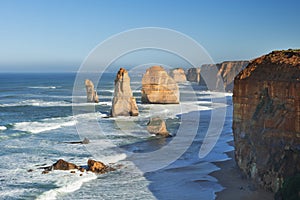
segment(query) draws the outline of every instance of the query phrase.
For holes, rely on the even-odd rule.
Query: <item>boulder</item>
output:
[[[88,165],[88,171],[91,171],[95,173],[100,173],[102,174],[110,171],[114,171],[115,169],[111,167],[107,166],[103,163],[99,161],[94,161],[96,160],[89,159],[87,163]]]
[[[186,78],[185,71],[181,68],[178,68],[170,70],[170,75],[174,80],[175,82],[180,83],[182,82],[186,82],[187,79]]]
[[[67,170],[78,169],[80,168],[76,165],[72,163],[70,163],[62,159],[59,159],[57,162],[52,165],[52,169],[55,170]]]
[[[141,95],[142,95],[141,99],[142,103],[171,104],[178,104],[179,102],[180,96],[178,86],[176,82],[170,77],[164,69],[163,67],[159,66],[153,66],[149,68],[148,68],[142,79],[142,86]]]
[[[251,61],[249,65],[240,73],[235,77],[233,93],[233,104],[234,108],[233,117],[233,129],[235,148],[235,158],[238,165],[245,175],[253,179],[260,185],[267,190],[275,192],[283,185],[284,181],[287,177],[291,177],[300,172],[300,70],[300,50],[287,50],[283,51],[275,51]]]
[[[120,116],[138,116],[139,113],[135,98],[133,96],[132,91],[130,85],[130,78],[126,69],[122,68],[121,67],[117,74],[115,81],[114,97],[112,103],[112,107],[111,114],[113,117]]]
[[[151,118],[147,125],[147,131],[152,134],[160,135],[166,137],[170,136],[170,135],[166,127],[166,124],[164,120],[158,117],[154,117],[152,118]]]
[[[94,86],[93,82],[88,79],[86,79],[85,82],[86,91],[87,95],[87,102],[93,102],[97,103],[99,102],[99,98],[95,89],[94,90]]]

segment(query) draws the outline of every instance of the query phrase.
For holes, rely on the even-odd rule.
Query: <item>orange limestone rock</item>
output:
[[[285,178],[293,176],[300,171],[300,50],[287,50],[283,51],[275,51],[251,61],[249,65],[240,73],[236,76],[234,81],[233,98],[234,111],[233,114],[233,128],[235,147],[235,157],[238,165],[245,175],[253,179],[260,185],[267,190],[275,192],[281,187]]]
[[[158,117],[154,117],[152,118],[151,118],[147,125],[147,129],[149,133],[159,135],[166,137],[170,136],[170,135],[166,127],[166,124],[164,120]]]
[[[135,98],[133,97],[132,92],[130,85],[130,78],[126,69],[122,68],[121,67],[117,74],[115,81],[114,97],[112,103],[112,107],[111,114],[113,117],[120,116],[138,116],[139,113]]]
[[[86,91],[87,95],[87,102],[93,102],[98,103],[99,101],[99,100],[96,90],[95,91],[93,82],[88,79],[86,79],[85,82]]]
[[[164,69],[163,67],[159,66],[153,66],[149,68],[148,68],[142,79],[142,92],[141,90],[142,99],[141,97],[142,103],[173,104],[178,104],[180,96],[178,86],[176,82],[170,77]]]
[[[174,80],[175,82],[180,83],[182,82],[186,82],[187,79],[186,78],[185,71],[181,68],[178,68],[170,70],[170,75]]]

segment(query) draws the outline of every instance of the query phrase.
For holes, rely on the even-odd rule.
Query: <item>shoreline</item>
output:
[[[234,157],[234,150],[226,153],[230,159],[225,161],[218,162],[214,162],[215,165],[220,168],[220,170],[212,172],[210,175],[216,178],[218,181],[224,188],[222,191],[216,193],[216,200],[241,200],[239,199],[248,200],[253,200],[257,199],[272,200],[274,199],[274,194],[270,192],[264,190],[255,185],[252,180],[245,178],[236,164]],[[234,146],[232,141],[227,144]]]

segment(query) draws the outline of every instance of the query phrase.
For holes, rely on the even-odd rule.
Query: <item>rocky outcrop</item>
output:
[[[57,162],[50,166],[45,167],[41,167],[38,169],[44,169],[43,174],[46,174],[53,170],[72,170],[71,172],[72,173],[77,173],[73,170],[79,170],[80,172],[84,172],[85,170],[85,168],[78,166],[72,163],[66,161],[62,159],[59,159]],[[87,163],[88,166],[87,171],[90,171],[96,173],[101,173],[101,174],[115,170],[116,169],[112,167],[104,164],[104,163],[90,159],[89,159]],[[30,172],[34,171],[31,169],[27,171]]]
[[[210,85],[210,89],[212,90],[221,91],[230,91],[230,93],[233,89],[233,85],[234,77],[248,65],[250,63],[247,61],[226,61],[221,63],[215,64],[205,64],[200,67],[202,68],[192,68],[188,69],[187,74],[186,76],[188,81],[192,82],[196,82],[200,85],[205,86]]]
[[[147,125],[147,129],[149,133],[164,136],[162,137],[166,137],[170,136],[170,135],[166,127],[166,124],[164,120],[158,117],[155,117],[151,118]]]
[[[76,165],[72,163],[70,163],[62,159],[59,159],[57,162],[52,165],[52,169],[55,170],[67,170],[78,169],[80,168]]]
[[[96,160],[89,159],[87,163],[88,165],[88,171],[91,171],[95,173],[100,173],[102,174],[110,171],[114,171],[115,169],[106,165],[103,163],[99,161],[94,161]]]
[[[186,78],[188,80],[186,81],[195,82],[199,83],[200,81],[200,68],[191,68],[187,70]]]
[[[275,51],[254,60],[240,73],[236,77],[234,81],[233,100],[234,107],[233,120],[233,128],[235,147],[235,157],[238,165],[243,172],[254,180],[265,189],[275,192],[281,187],[285,179],[294,175],[300,172],[300,50],[288,50],[284,51]]]
[[[121,67],[117,74],[115,81],[114,97],[112,103],[112,107],[111,114],[113,117],[120,116],[138,116],[139,112],[138,113],[138,108],[136,103],[136,99],[133,97],[132,92],[130,85],[130,78],[126,69],[122,68]]]
[[[244,69],[249,63],[248,61],[226,61],[221,63],[215,64],[206,64],[201,66],[200,73],[200,85],[206,85],[208,84],[204,81],[209,81],[212,90],[232,92],[233,88],[234,79],[236,75]],[[203,76],[205,76],[206,80],[204,80]]]
[[[85,82],[86,91],[87,95],[87,102],[93,102],[97,103],[99,102],[99,98],[95,89],[94,88],[94,84],[88,79],[86,79]]]
[[[217,78],[216,88],[222,88],[222,87],[226,90],[224,91],[228,91],[232,92],[233,90],[233,85],[235,76],[241,72],[249,63],[249,61],[227,61],[219,64],[217,64],[218,71]]]
[[[186,78],[185,71],[181,68],[177,68],[175,69],[171,69],[170,71],[170,75],[174,80],[174,81],[178,83],[185,82],[186,82],[187,79]]]
[[[141,99],[142,103],[147,103],[168,104],[178,104],[180,96],[178,86],[176,82],[170,77],[164,69],[163,67],[159,66],[155,66],[148,68],[142,79],[142,89],[141,93],[142,97]]]

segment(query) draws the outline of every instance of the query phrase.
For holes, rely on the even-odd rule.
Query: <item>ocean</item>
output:
[[[216,197],[215,193],[224,189],[217,179],[208,174],[219,169],[214,163],[229,159],[225,153],[234,149],[226,143],[233,140],[231,127],[232,123],[232,97],[230,93],[222,93],[207,91],[193,83],[185,83],[179,84],[181,99],[181,103],[177,105],[142,104],[140,95],[141,85],[141,76],[131,77],[131,86],[139,108],[140,115],[136,117],[127,117],[107,118],[110,112],[113,95],[115,73],[103,73],[97,86],[100,103],[86,103],[85,89],[83,80],[78,80],[75,73],[1,73],[0,79],[0,199],[174,199],[212,199]],[[99,175],[89,172],[53,171],[43,175],[41,167],[52,165],[60,158],[78,165],[86,166],[89,158],[95,159],[114,166],[121,166],[115,171]],[[211,151],[203,157],[199,157],[199,151],[205,140],[213,112],[219,109],[226,109],[225,121],[221,135],[217,137],[216,143]],[[161,138],[147,133],[146,126],[151,116],[159,116],[165,119],[169,132],[175,137]],[[90,140],[90,144],[71,144],[67,142],[82,141],[85,137]],[[96,74],[87,74],[86,77],[95,80]],[[225,96],[226,102],[213,101]],[[75,92],[74,88],[79,87],[79,92]]]

